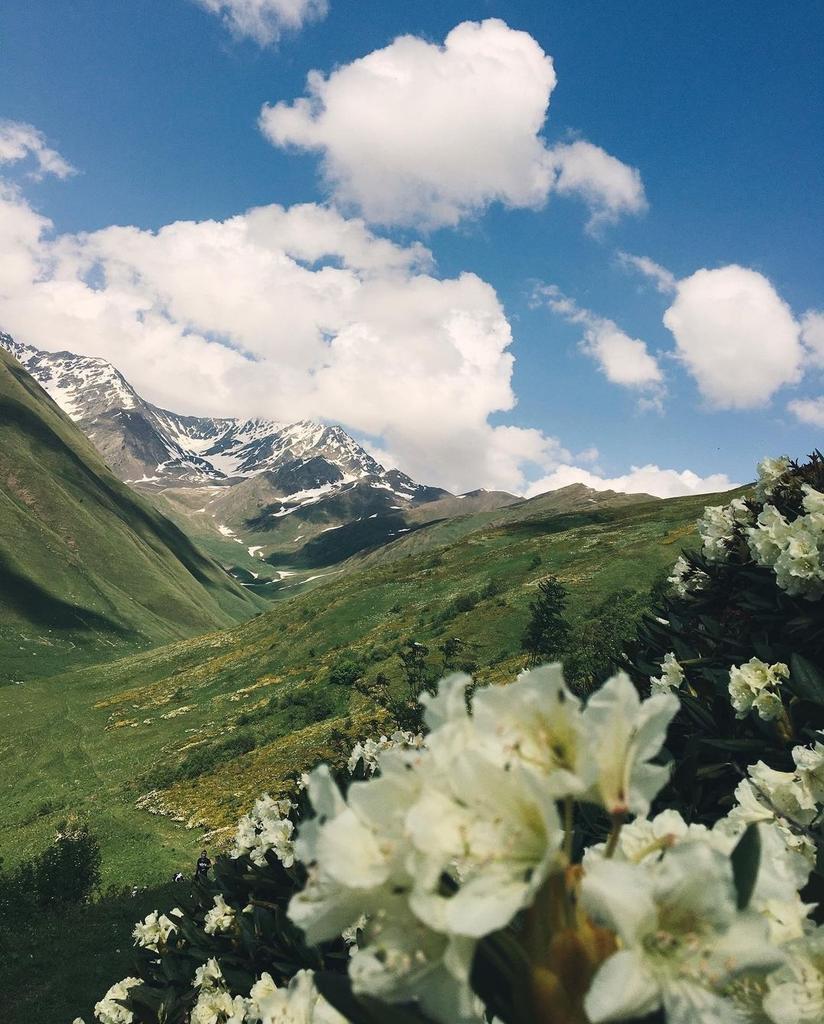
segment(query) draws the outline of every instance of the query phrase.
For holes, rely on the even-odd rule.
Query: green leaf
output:
[[[702,738],[700,742],[705,746],[721,750],[744,752],[753,751],[751,752],[763,751],[765,745],[763,740],[759,739],[708,739]]]
[[[529,961],[523,948],[510,929],[503,929],[484,938],[477,946],[471,972],[471,983],[474,990],[483,1001],[488,1011],[506,1024],[531,1024],[532,1018],[529,996],[531,971]]]
[[[757,823],[749,825],[734,849],[731,855],[734,882],[737,896],[737,905],[739,910],[745,910],[749,904],[755,885],[759,869],[761,853],[761,846]]]
[[[798,654],[793,654],[791,658],[791,672],[789,684],[797,696],[824,705],[824,673],[809,660]]]

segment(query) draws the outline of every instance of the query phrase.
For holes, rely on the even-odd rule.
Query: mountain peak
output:
[[[129,483],[146,487],[224,485],[263,473],[275,474],[281,487],[293,486],[297,493],[321,486],[341,487],[362,480],[410,501],[425,500],[428,491],[397,470],[388,471],[341,427],[308,420],[289,423],[263,418],[219,418],[184,415],[155,406],[141,397],[121,373],[107,360],[64,351],[48,352],[16,342],[10,335],[0,333],[0,345],[12,353],[60,406],[84,430],[117,475]]]

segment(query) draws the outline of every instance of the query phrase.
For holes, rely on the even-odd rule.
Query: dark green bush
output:
[[[8,911],[28,905],[44,907],[66,904],[77,904],[88,898],[100,882],[101,853],[98,842],[87,826],[74,823],[63,823],[52,844],[37,856],[23,862],[10,873],[0,872],[0,908]]]

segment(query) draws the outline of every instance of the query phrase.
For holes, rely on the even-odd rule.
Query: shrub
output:
[[[351,688],[363,675],[365,667],[364,659],[358,654],[347,653],[336,660],[329,672],[328,681],[331,685]]]
[[[101,855],[98,842],[87,826],[70,821],[61,824],[53,843],[37,856],[23,862],[10,874],[0,873],[0,906],[9,910],[30,904],[42,907],[65,904],[76,904],[88,898],[100,882]]]

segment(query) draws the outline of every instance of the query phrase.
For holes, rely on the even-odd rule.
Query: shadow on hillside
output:
[[[86,1021],[93,1021],[93,1006],[114,982],[133,973],[133,940],[131,934],[134,924],[155,909],[167,911],[191,893],[188,883],[169,884],[140,891],[135,897],[128,890],[109,894],[90,904],[67,908],[61,911],[38,911],[26,914],[22,910],[0,918],[0,1000],[3,1006],[3,1024],[65,1024],[79,1016]]]
[[[274,551],[265,561],[275,567],[287,565],[297,568],[319,568],[336,564],[356,554],[368,552],[414,532],[429,524],[408,522],[402,514],[388,514],[375,519],[366,519],[342,525],[319,535],[304,544],[298,552]]]
[[[221,585],[208,571],[217,568],[201,554],[186,535],[168,519],[136,500],[126,486],[119,483],[112,477],[110,481],[97,472],[50,426],[36,412],[12,397],[6,396],[0,404],[0,426],[5,422],[22,428],[27,435],[69,461],[77,475],[72,479],[76,485],[83,481],[88,489],[98,492],[98,496],[116,516],[138,533],[147,544],[157,551],[159,547],[158,541],[181,562],[191,575],[207,588],[214,589]],[[30,384],[31,379],[25,371],[10,367],[11,371],[20,384],[42,402],[43,392],[35,394]]]
[[[17,612],[21,612],[33,623],[46,627],[76,631],[80,629],[91,633],[105,631],[123,637],[135,634],[114,620],[90,609],[64,601],[50,593],[33,581],[24,577],[15,571],[0,552],[0,605],[6,604]]]

